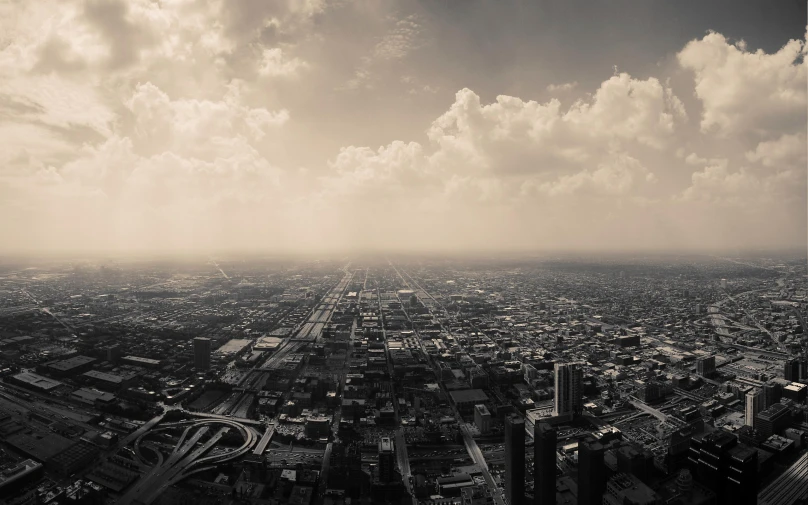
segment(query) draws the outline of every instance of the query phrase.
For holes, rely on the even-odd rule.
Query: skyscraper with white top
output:
[[[554,368],[555,370],[555,397],[554,416],[578,415],[582,412],[583,402],[583,368],[581,363],[556,363]]]

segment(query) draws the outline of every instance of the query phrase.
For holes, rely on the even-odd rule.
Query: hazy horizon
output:
[[[261,254],[471,254],[805,252],[808,246],[806,7],[805,2],[691,2],[622,0],[608,5],[582,1],[504,2],[302,1],[48,0],[0,3],[0,257]]]
[[[808,259],[805,249],[797,248],[777,249],[671,250],[637,249],[588,250],[536,249],[514,250],[492,249],[443,249],[408,249],[369,250],[353,249],[309,251],[293,250],[232,250],[202,251],[198,250],[122,251],[33,251],[22,253],[0,253],[0,264],[20,262],[35,264],[39,262],[140,262],[163,261],[197,263],[276,260],[281,261],[315,260],[320,261],[387,261],[444,259],[457,261],[472,260],[496,261],[500,260],[575,261],[581,260],[610,261],[653,260],[669,261],[673,259],[731,261],[742,259]]]

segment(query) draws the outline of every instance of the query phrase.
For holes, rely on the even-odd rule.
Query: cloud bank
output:
[[[320,2],[159,2],[143,1],[32,2],[4,8],[0,32],[8,33],[0,50],[0,236],[4,251],[154,251],[407,249],[411,250],[674,249],[806,247],[806,41],[788,39],[775,53],[749,49],[746,43],[711,31],[673,50],[672,65],[657,67],[657,74],[640,76],[622,72],[595,77],[601,84],[588,88],[577,81],[537,83],[530,98],[455,88],[452,94],[438,92],[443,82],[422,60],[430,49],[430,31],[441,28],[424,13],[413,14],[361,4],[350,6]],[[357,123],[351,107],[370,117],[382,111],[401,122],[384,128],[410,131],[409,137],[388,137],[382,146],[367,143],[373,124]],[[356,20],[373,20],[367,35],[351,32]],[[339,69],[323,51],[346,59]]]

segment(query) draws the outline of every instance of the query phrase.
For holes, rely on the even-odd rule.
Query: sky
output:
[[[806,249],[808,224],[806,153],[806,5],[804,1],[544,0],[355,0],[0,0],[0,253],[228,251],[589,251]]]

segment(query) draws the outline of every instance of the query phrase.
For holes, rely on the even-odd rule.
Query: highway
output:
[[[163,419],[165,413],[163,413],[153,418],[138,429],[119,442],[118,449],[125,447],[135,441],[142,436],[151,429]]]
[[[323,298],[299,331],[293,338],[293,340],[308,340],[315,341],[321,337],[323,330],[330,319],[337,305],[353,276],[354,273],[346,270],[346,274],[334,288]]]
[[[759,329],[759,331],[767,335],[774,343],[779,350],[781,348],[781,344],[774,336],[770,331],[760,324],[754,316],[752,316],[746,308],[740,305],[732,295],[727,294],[727,297],[741,309],[749,320]],[[740,294],[736,296],[741,296],[751,292],[751,291]]]
[[[460,427],[463,436],[464,442],[467,452],[474,462],[479,466],[484,479],[489,488],[492,492],[494,500],[498,505],[506,505],[502,497],[498,487],[490,473],[489,469],[484,456],[481,450],[474,439],[467,425],[462,423]]]
[[[413,505],[417,505],[417,501],[410,481],[411,475],[408,452],[401,422],[400,414],[398,406],[397,396],[393,389],[392,400],[396,420],[395,443],[396,457],[399,469],[404,484],[413,501]],[[385,348],[386,361],[391,382],[394,386],[394,371],[386,334],[385,325],[383,319],[383,311],[381,303],[381,293],[378,287],[376,289],[376,297],[379,311],[380,325],[383,337]]]
[[[260,455],[264,453],[267,447],[270,442],[275,430],[275,424],[269,424],[267,427],[265,432],[260,441],[256,446],[256,447],[253,451],[253,455]]]
[[[710,320],[718,334],[725,337],[731,337],[732,335],[728,330],[723,316],[719,317],[722,306],[730,301],[740,308],[746,316],[754,325],[757,330],[769,337],[779,350],[781,345],[768,329],[761,325],[743,306],[738,303],[737,299],[746,295],[769,290],[769,288],[760,288],[758,289],[750,290],[732,295],[727,292],[725,298],[709,306],[708,309]]]
[[[702,397],[693,393],[674,386],[674,392],[682,396],[698,403],[701,403],[707,400],[707,398]]]
[[[271,371],[279,366],[286,357],[301,350],[307,343],[316,341],[322,334],[323,330],[330,319],[353,274],[347,271],[345,276],[338,282],[311,312],[306,321],[301,325],[292,337],[282,342],[278,348],[268,359],[249,370],[237,381],[236,386],[248,389],[252,388],[263,379],[264,372]],[[239,405],[245,400],[243,392],[219,407],[223,414],[230,412],[236,413],[239,409]]]
[[[204,419],[218,420],[225,421],[231,421],[243,424],[258,426],[262,426],[264,424],[262,422],[254,419],[243,418],[232,416],[228,416],[213,414],[197,412],[187,411],[183,410],[188,416]]]
[[[230,280],[230,278],[222,269],[213,257],[209,257],[211,262],[222,275],[225,279]]]
[[[325,326],[328,322],[352,277],[354,273],[346,271],[346,275],[330,291],[311,312],[306,321],[300,325],[294,335],[282,342],[278,348],[268,359],[252,368],[239,379],[236,386],[241,388],[250,378],[250,386],[261,379],[255,377],[257,373],[273,370],[289,355],[294,353],[301,349],[306,343],[316,341],[320,336]]]
[[[165,458],[158,452],[158,462],[120,498],[117,503],[127,505],[134,503],[149,505],[168,487],[185,478],[201,466],[211,465],[237,458],[247,453],[257,441],[257,433],[252,429],[232,420],[205,419],[196,421],[183,421],[155,429],[160,431],[188,424],[169,456]],[[244,439],[243,445],[236,449],[209,456],[203,456],[208,452],[232,429],[237,429]],[[141,460],[141,464],[149,464],[142,457],[140,449],[144,438],[149,434],[145,430],[135,441],[135,453]],[[201,442],[212,427],[218,427],[217,431],[205,441]],[[145,446],[157,452],[159,449],[153,446]]]
[[[54,319],[66,329],[71,333],[71,336],[75,337],[75,331],[73,327],[65,322],[60,318],[54,314],[46,307],[42,307],[40,301],[38,300],[26,290],[24,289],[21,291],[32,300],[39,308],[41,312],[46,314],[50,316]]]
[[[653,416],[662,421],[668,421],[668,416],[662,412],[639,401],[633,399],[629,399],[628,402],[636,408]]]
[[[503,497],[491,474],[483,454],[456,408],[454,408],[455,416],[463,436],[465,446],[468,454],[479,468],[482,475],[485,481],[492,493],[494,500],[497,505],[505,505]],[[425,296],[432,300],[433,304],[444,312],[444,314],[448,314],[435,298],[420,286],[412,277],[407,274],[409,282],[402,273],[392,262],[388,261],[389,265],[393,268],[398,276],[407,288],[412,289],[416,291],[416,295],[421,301]],[[417,340],[424,356],[429,356],[423,346],[422,340],[417,330],[414,330],[418,336]],[[440,381],[441,389],[448,395],[443,385],[442,381]],[[430,358],[430,365],[435,369],[435,365]],[[442,329],[448,333],[450,332],[441,324]],[[409,470],[409,462],[408,460],[405,467]],[[438,376],[440,376],[440,370],[435,370]],[[406,317],[410,320],[409,312]],[[432,309],[428,307],[431,314]]]

